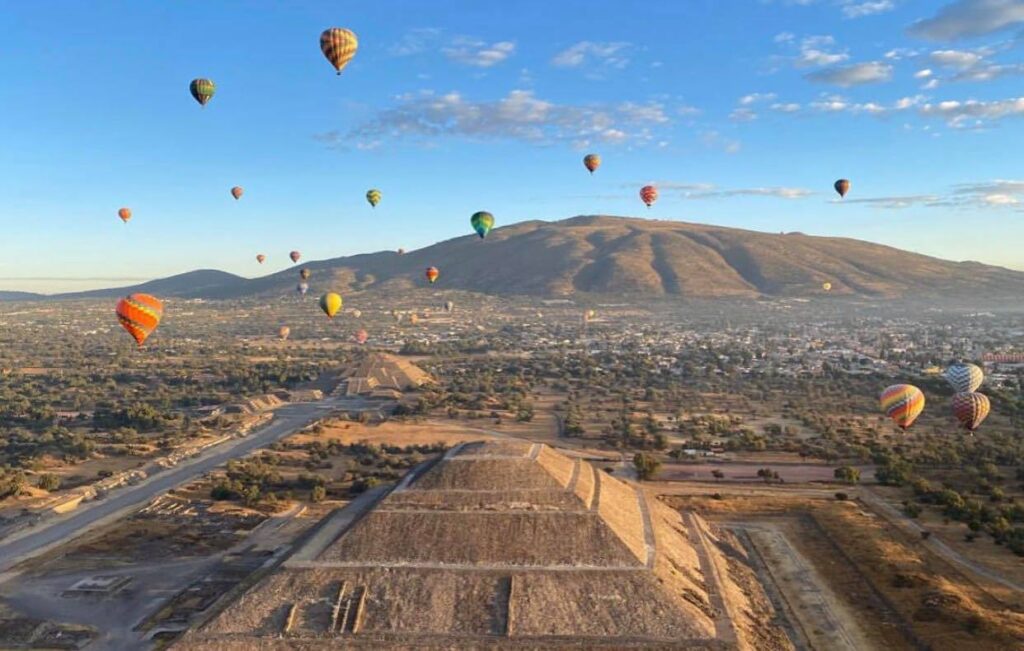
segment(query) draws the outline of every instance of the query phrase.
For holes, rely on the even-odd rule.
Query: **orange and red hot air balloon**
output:
[[[434,284],[439,276],[439,269],[433,266],[426,268],[424,275],[430,284]]]
[[[118,214],[119,218],[126,224],[132,217],[132,212],[128,207],[123,207],[119,209]]]
[[[230,191],[234,199],[238,200],[243,195],[244,191],[242,187],[238,186],[233,186]]]
[[[649,209],[654,204],[658,197],[658,192],[655,186],[651,185],[647,185],[642,187],[639,193],[641,199]]]
[[[290,252],[289,256],[293,263],[297,263],[301,258],[301,254],[298,250],[294,250]]]
[[[263,254],[256,254],[256,259],[259,264],[263,264],[266,258],[267,257]]]
[[[116,314],[121,325],[136,340],[137,344],[141,347],[150,334],[155,330],[161,319],[163,311],[163,306],[161,301],[150,295],[141,293],[137,293],[121,299],[116,306]]]

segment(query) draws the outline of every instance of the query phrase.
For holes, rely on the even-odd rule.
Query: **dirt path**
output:
[[[692,512],[687,512],[684,516],[684,522],[690,538],[698,557],[702,574],[706,579],[706,588],[709,601],[715,613],[714,622],[717,639],[727,644],[735,645],[737,641],[737,635],[733,624],[732,615],[723,596],[722,581],[718,566],[714,563],[708,550],[709,544]]]

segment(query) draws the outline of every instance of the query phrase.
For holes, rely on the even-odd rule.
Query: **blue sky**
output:
[[[314,260],[383,249],[416,248],[470,232],[468,217],[481,208],[495,214],[499,224],[598,213],[703,222],[754,229],[856,237],[951,259],[973,259],[1024,270],[1024,175],[1019,145],[1024,142],[1024,0],[713,0],[629,2],[598,0],[299,2],[96,2],[8,2],[0,18],[0,220],[0,288],[50,292],[108,286],[201,268],[218,268],[251,277],[287,267],[291,248]],[[319,52],[319,33],[331,25],[358,33],[359,53],[339,78]],[[198,76],[215,80],[218,92],[204,110],[189,97],[188,82]],[[640,203],[636,190],[653,181],[662,195],[650,211]],[[852,179],[852,193],[840,204],[830,189],[839,176]],[[602,154],[604,166],[590,177],[580,162],[590,150]],[[373,211],[363,197],[371,186],[383,190],[383,202]],[[115,215],[121,206],[130,206],[135,216],[126,227]],[[246,188],[240,202],[228,195],[233,184]]]

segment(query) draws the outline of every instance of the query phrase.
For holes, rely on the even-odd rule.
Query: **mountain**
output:
[[[810,236],[799,233],[776,234],[692,223],[603,216],[580,216],[556,222],[527,221],[496,229],[484,241],[471,234],[404,254],[382,252],[304,263],[284,271],[250,280],[218,271],[197,271],[132,287],[62,295],[58,298],[112,297],[140,290],[171,297],[238,298],[253,295],[273,296],[295,291],[299,267],[310,268],[312,293],[330,289],[344,293],[374,289],[403,289],[425,285],[423,270],[433,264],[442,271],[437,287],[499,294],[566,295],[576,293],[723,298],[821,296],[823,282],[832,283],[831,295],[885,298],[910,297],[944,297],[952,299],[1024,298],[1024,273],[973,262],[952,262],[855,239]]]
[[[43,298],[43,295],[29,292],[11,291],[0,291],[0,302],[9,301],[28,301]]]

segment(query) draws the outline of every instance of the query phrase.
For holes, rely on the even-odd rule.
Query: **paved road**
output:
[[[293,433],[315,420],[336,409],[355,410],[371,408],[371,404],[357,399],[341,399],[333,398],[317,402],[292,404],[277,409],[271,423],[244,438],[233,439],[182,462],[177,466],[153,475],[137,485],[117,489],[104,499],[86,503],[80,508],[65,516],[49,519],[7,541],[0,543],[0,574],[25,559],[43,552],[56,545],[69,541],[94,527],[114,520],[141,506],[158,495],[190,481],[232,459],[240,457]]]

